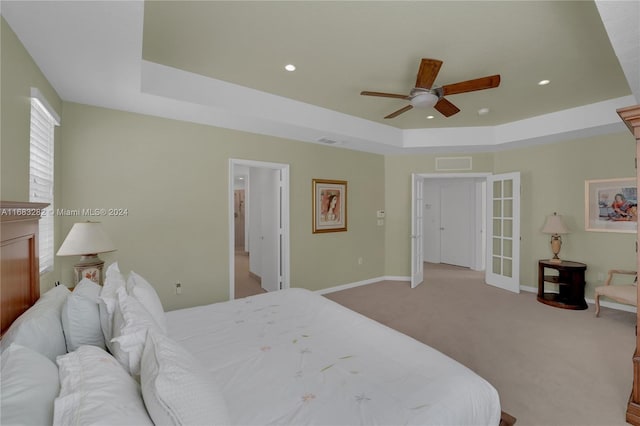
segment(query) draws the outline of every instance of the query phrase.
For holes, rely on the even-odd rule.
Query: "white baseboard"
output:
[[[601,300],[600,303],[601,306],[622,311],[630,312],[635,313],[637,312],[637,308],[633,306],[612,302]],[[585,298],[586,302],[590,304],[595,304],[595,300],[593,299]]]
[[[356,282],[346,284],[332,287],[325,289],[317,290],[316,293],[321,294],[327,294],[361,286],[371,284],[382,281],[410,281],[410,277],[396,276],[383,276],[379,277]]]
[[[600,306],[628,312],[637,313],[637,308],[633,306],[612,302],[601,300],[600,302]],[[529,286],[522,286],[521,284],[520,289],[523,291],[537,294],[538,288]],[[589,304],[595,305],[595,300],[593,299],[585,298],[585,301]],[[557,291],[553,291],[545,290],[546,292],[557,293]]]
[[[411,281],[411,277],[407,276],[386,276],[382,278],[387,281],[405,281],[409,282]]]

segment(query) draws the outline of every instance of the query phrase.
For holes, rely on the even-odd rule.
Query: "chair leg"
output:
[[[600,296],[601,295],[597,294],[595,296],[595,303],[596,307],[595,316],[598,317],[599,317],[600,309]]]

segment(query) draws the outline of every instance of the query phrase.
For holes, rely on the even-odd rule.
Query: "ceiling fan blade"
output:
[[[433,59],[423,58],[421,62],[417,76],[416,81],[415,87],[420,88],[430,89],[434,82],[442,64],[442,61]]]
[[[406,95],[377,92],[365,91],[360,92],[361,95],[370,96],[384,97],[391,98],[395,98],[408,100],[411,98],[410,97]]]
[[[412,109],[413,107],[412,105],[408,105],[404,107],[384,117],[386,119],[390,119],[395,117],[399,115]]]
[[[441,113],[446,117],[449,117],[459,112],[461,110],[446,99],[442,97],[434,106],[435,109]]]
[[[500,83],[500,75],[489,76],[480,78],[457,83],[442,86],[443,94],[444,96],[481,90],[498,87]]]

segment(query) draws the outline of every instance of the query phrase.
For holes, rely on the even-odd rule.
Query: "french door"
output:
[[[487,242],[486,283],[504,289],[517,293],[521,292],[519,280],[520,272],[520,172],[500,174],[487,177]]]
[[[417,174],[412,174],[412,203],[411,226],[411,287],[414,288],[423,282],[424,278],[423,231],[423,226],[424,190],[423,192],[424,178]]]

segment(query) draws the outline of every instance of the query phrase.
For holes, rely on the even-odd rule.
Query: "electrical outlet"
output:
[[[363,263],[363,259],[364,258],[360,257],[358,259],[358,265],[362,265]]]
[[[182,292],[182,286],[180,282],[177,282],[175,285],[176,291],[175,289],[176,295],[180,295]]]

